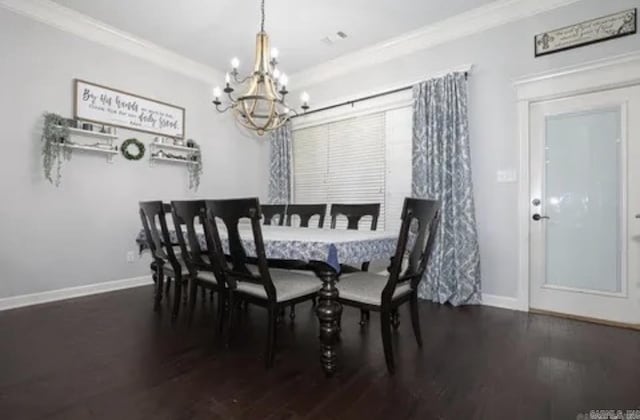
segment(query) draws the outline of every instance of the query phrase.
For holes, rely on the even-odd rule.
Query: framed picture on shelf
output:
[[[85,81],[77,79],[74,82],[74,118],[97,124],[102,124],[159,135],[177,138],[185,138],[185,109],[181,107]]]

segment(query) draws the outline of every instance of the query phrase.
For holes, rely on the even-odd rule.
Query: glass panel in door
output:
[[[617,108],[607,108],[587,112],[555,115],[546,117],[544,157],[543,206],[541,215],[546,216],[544,234],[546,268],[545,286],[616,293],[622,290],[621,249],[622,240],[621,219],[622,152],[621,147],[621,110]]]

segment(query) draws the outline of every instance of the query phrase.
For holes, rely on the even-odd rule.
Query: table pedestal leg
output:
[[[336,288],[337,276],[336,272],[332,268],[327,268],[322,270],[318,270],[317,274],[323,282],[322,288],[318,293],[319,301],[316,309],[316,313],[319,319],[320,327],[321,362],[324,371],[327,376],[332,376],[336,369],[336,363],[337,359],[335,346],[339,340],[339,324],[342,312],[342,305],[337,301],[338,295],[338,289]]]

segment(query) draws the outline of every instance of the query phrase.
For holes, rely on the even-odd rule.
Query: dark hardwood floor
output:
[[[332,380],[324,377],[318,359],[317,322],[310,305],[298,305],[294,325],[287,320],[279,326],[275,368],[265,371],[262,357],[266,332],[264,309],[253,307],[243,314],[230,350],[218,345],[213,335],[212,308],[199,306],[195,325],[170,325],[168,306],[161,315],[152,313],[152,287],[144,287],[0,313],[0,419],[263,419],[576,419],[578,414],[593,409],[616,408],[640,408],[640,332],[541,315],[533,315],[484,307],[454,308],[427,303],[420,303],[424,348],[417,349],[405,307],[401,313],[402,324],[394,339],[397,373],[391,377],[386,372],[377,314],[371,314],[371,324],[361,331],[358,311],[346,308],[342,323],[341,370]]]

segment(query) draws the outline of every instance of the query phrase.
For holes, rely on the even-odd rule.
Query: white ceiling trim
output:
[[[582,0],[498,0],[491,3],[438,22],[409,33],[337,58],[294,74],[289,78],[295,80],[296,89],[320,83],[338,76],[352,72],[457,39],[580,1]],[[213,85],[223,77],[223,72],[195,60],[190,59],[177,53],[71,9],[49,0],[0,0],[0,6],[14,12],[83,38],[148,61],[158,66]]]
[[[184,75],[188,77],[210,83],[214,83],[223,77],[222,73],[211,67],[190,59],[179,54],[109,25],[49,0],[0,0],[0,6],[19,14],[28,17],[69,33],[148,61],[158,66]]]
[[[296,88],[307,87],[346,74],[388,61],[464,37],[574,3],[582,0],[498,0],[408,33],[360,50],[339,57],[324,63],[291,75],[290,79],[295,80]]]

